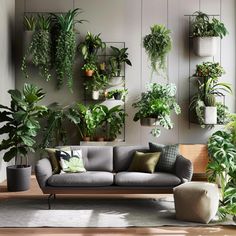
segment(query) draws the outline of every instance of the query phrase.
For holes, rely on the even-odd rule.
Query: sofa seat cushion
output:
[[[170,187],[179,185],[182,181],[176,176],[174,174],[161,172],[150,173],[134,172],[120,172],[115,175],[115,184],[121,186],[138,186],[143,187],[147,186],[160,187]]]
[[[113,184],[113,175],[111,172],[91,171],[86,171],[88,172],[80,173],[69,173],[52,175],[48,180],[47,183],[49,186],[60,187],[83,187],[104,186],[109,186]]]

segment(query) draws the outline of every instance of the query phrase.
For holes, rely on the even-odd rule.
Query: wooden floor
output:
[[[141,235],[146,236],[150,235],[167,236],[192,236],[201,235],[224,236],[232,235],[236,236],[236,227],[209,227],[167,227],[145,228],[0,228],[0,236],[7,235],[24,235],[28,236],[32,235],[39,236],[70,235],[87,236],[95,236],[102,235],[106,236],[110,235],[114,236],[123,235],[127,236],[136,235]],[[37,184],[34,175],[32,178],[31,190],[24,192],[11,193],[7,192],[6,183],[0,184],[0,202],[10,198],[38,198],[44,197],[46,201],[47,196],[43,196]],[[134,198],[132,197],[144,198],[148,196],[143,195],[132,195],[126,196],[122,196],[113,196],[111,197]],[[87,196],[85,197],[98,198],[110,198],[111,196],[103,195],[96,196]],[[163,197],[163,195],[152,195],[153,198]],[[82,197],[80,196],[67,196],[70,197]]]

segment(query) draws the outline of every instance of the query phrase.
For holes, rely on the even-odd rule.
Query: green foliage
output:
[[[41,145],[42,148],[50,147],[54,146],[65,145],[65,144],[67,140],[67,133],[65,125],[65,123],[69,121],[73,124],[77,125],[80,121],[80,118],[76,112],[72,107],[68,106],[62,107],[58,104],[57,103],[53,103],[48,106],[48,110],[46,118],[46,125],[43,131],[43,139]]]
[[[196,15],[193,22],[192,23],[192,36],[197,37],[218,37],[223,38],[228,33],[227,30],[222,22],[221,23],[218,19],[214,18],[211,21],[208,15],[202,12],[198,11],[199,12],[195,12],[195,16]]]
[[[229,110],[227,106],[221,103],[217,102],[216,104],[217,110],[217,124],[225,124],[229,122]]]
[[[92,79],[91,80],[87,80],[85,83],[85,89],[91,91],[98,91],[106,88],[108,84],[109,80],[107,76],[105,74],[101,74],[97,71],[95,71],[95,74],[94,74]]]
[[[198,64],[196,67],[196,71],[194,75],[195,76],[200,77],[217,78],[222,76],[225,72],[223,68],[219,63],[209,62],[203,62],[202,64]]]
[[[24,16],[24,20],[23,24],[24,22],[24,27],[26,31],[35,31],[36,27],[36,23],[37,21],[34,16]]]
[[[109,61],[109,65],[111,69],[111,72],[112,76],[120,76],[122,67],[122,63],[125,63],[129,65],[130,66],[132,66],[132,64],[130,60],[128,58],[128,51],[127,53],[128,48],[122,48],[120,49],[116,47],[112,46],[111,45],[112,53],[111,51],[112,56],[110,56]]]
[[[81,69],[85,71],[88,70],[98,71],[96,70],[98,69],[96,65],[96,64],[88,62],[86,63],[85,63]]]
[[[85,61],[91,63],[95,63],[97,60],[97,54],[100,48],[102,50],[106,48],[106,44],[104,43],[100,37],[100,34],[96,35],[91,34],[93,33],[87,32],[85,39],[82,43],[79,44],[78,48],[82,55]]]
[[[117,95],[120,95],[121,99],[124,99],[127,94],[128,94],[128,90],[126,89],[115,89],[113,90],[112,90],[108,92],[108,98],[112,98]]]
[[[170,129],[174,127],[170,117],[171,113],[174,109],[175,114],[180,114],[181,110],[175,99],[176,91],[176,86],[173,84],[167,84],[163,85],[155,83],[150,85],[150,86],[147,92],[146,92],[141,95],[141,99],[137,102],[133,104],[133,107],[138,108],[138,112],[134,115],[134,121],[138,121],[139,119],[146,118],[154,118],[158,119],[159,125],[166,129]],[[157,137],[160,135],[160,130],[157,126],[152,130],[152,134]]]
[[[37,22],[37,27],[33,34],[32,41],[28,48],[24,57],[23,58],[21,68],[27,80],[29,77],[28,72],[27,57],[28,59],[31,55],[32,57],[32,62],[34,66],[36,66],[39,70],[40,75],[48,81],[51,79],[50,69],[51,65],[51,47],[50,26],[50,19],[48,16],[47,18],[39,14]]]
[[[76,39],[75,34],[74,27],[76,23],[82,23],[84,20],[76,21],[75,18],[81,12],[79,8],[68,11],[65,15],[61,14],[57,15],[56,14],[52,14],[54,26],[57,30],[56,46],[55,51],[55,63],[56,71],[58,78],[58,88],[62,88],[61,87],[65,78],[67,79],[67,85],[72,93],[73,81],[73,69],[76,50]]]
[[[166,70],[166,57],[170,50],[171,50],[172,44],[170,34],[171,33],[169,29],[162,25],[154,25],[151,29],[151,33],[145,36],[143,41],[143,45],[151,63],[152,73],[156,72],[160,74],[164,74],[162,72]]]
[[[232,137],[232,141],[235,146],[236,146],[236,115],[235,113],[233,114],[228,115],[229,119],[228,124],[227,122],[226,129],[231,133]]]
[[[0,123],[3,123],[3,125],[0,129],[0,135],[4,134],[8,134],[8,138],[3,140],[0,146],[0,150],[7,150],[3,157],[4,161],[8,162],[16,156],[16,159],[21,158],[21,166],[22,164],[22,158],[26,156],[29,151],[35,152],[36,143],[35,138],[37,134],[40,129],[40,125],[38,119],[44,115],[47,110],[46,106],[41,106],[37,104],[44,98],[44,93],[42,93],[42,89],[38,89],[36,86],[29,84],[25,84],[22,92],[18,90],[9,90],[8,92],[11,96],[11,107],[0,105]]]
[[[236,148],[233,142],[233,138],[232,134],[224,131],[216,131],[210,138],[208,142],[208,151],[210,159],[207,168],[207,172],[208,178],[210,182],[215,182],[220,181],[220,187],[221,197],[219,207],[219,214],[221,218],[225,218],[227,214],[236,215],[236,155]]]

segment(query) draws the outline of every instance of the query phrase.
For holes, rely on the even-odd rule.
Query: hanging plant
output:
[[[152,73],[155,72],[162,75],[165,77],[167,76],[162,73],[166,70],[166,57],[168,53],[171,49],[172,43],[171,44],[170,30],[165,27],[166,26],[160,25],[154,25],[151,29],[151,33],[145,36],[143,41],[143,45],[151,63]]]
[[[82,20],[76,22],[75,18],[81,11],[79,8],[69,11],[65,14],[55,15],[57,14],[52,14],[55,28],[57,32],[56,44],[55,51],[55,66],[56,72],[58,79],[58,88],[60,89],[63,84],[65,77],[67,80],[67,85],[72,93],[73,81],[73,69],[76,50],[76,39],[74,27],[76,23],[82,23]]]
[[[28,80],[29,76],[27,66],[27,58],[32,57],[31,61],[33,65],[37,67],[39,70],[40,75],[48,82],[51,78],[50,70],[51,64],[51,45],[50,30],[51,22],[49,17],[44,17],[46,16],[39,15],[37,20],[36,23],[30,18],[25,17],[25,24],[27,28],[26,29],[36,29],[33,34],[32,41],[29,46],[24,57],[23,58],[21,68],[21,69]]]

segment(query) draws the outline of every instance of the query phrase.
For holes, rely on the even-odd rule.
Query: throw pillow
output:
[[[53,174],[59,174],[61,170],[61,167],[58,159],[56,155],[56,151],[63,150],[65,151],[70,150],[70,147],[64,147],[59,149],[53,148],[46,148],[45,151],[47,151],[49,158],[50,162],[51,162]]]
[[[156,171],[171,172],[173,172],[177,156],[179,153],[178,148],[179,150],[179,146],[178,144],[172,145],[166,145],[166,146],[158,144],[150,143],[149,144],[149,148],[151,152],[161,152],[160,159],[156,167]]]
[[[69,173],[86,172],[86,170],[84,167],[82,156],[82,150],[74,150],[70,151],[56,151],[56,154],[59,160],[61,166],[62,172]]]
[[[136,151],[133,155],[133,158],[128,170],[128,171],[139,172],[153,173],[155,170],[156,164],[158,163],[160,156],[160,152],[148,153],[144,153]]]

